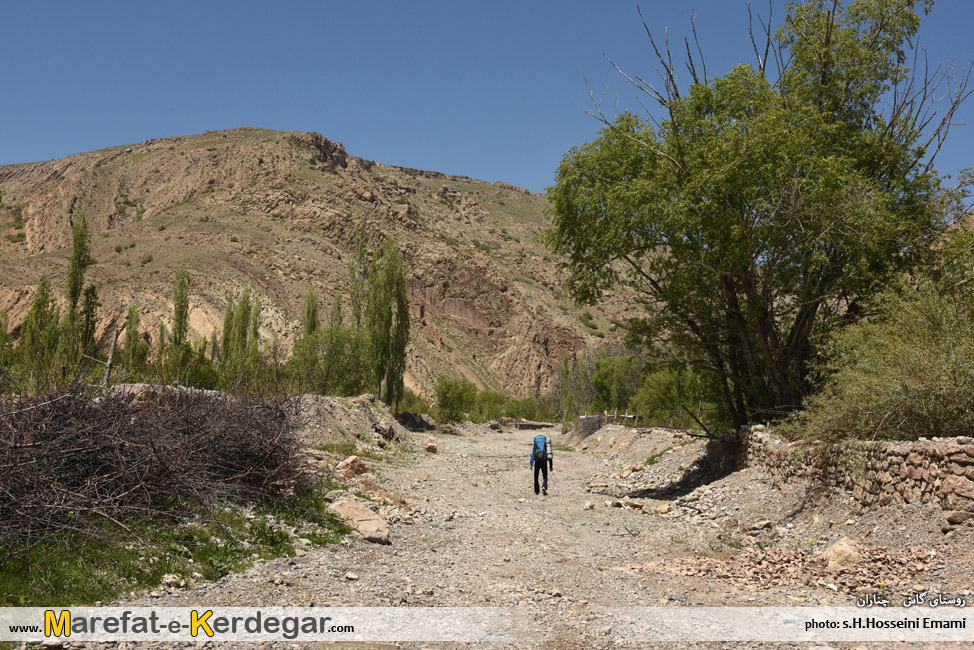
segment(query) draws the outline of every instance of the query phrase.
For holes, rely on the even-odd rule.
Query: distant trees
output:
[[[336,295],[332,305],[327,326],[323,329],[316,321],[311,325],[305,324],[301,331],[310,333],[302,336],[295,341],[292,356],[285,368],[294,379],[299,390],[307,392],[347,395],[363,393],[370,388],[372,375],[370,368],[369,341],[365,329],[344,323],[341,295]],[[318,302],[317,294],[311,288],[305,298],[307,304]]]
[[[130,305],[127,312],[123,343],[120,357],[123,368],[130,373],[138,373],[145,370],[149,349],[148,344],[141,337],[139,331],[140,316],[137,309],[134,305]]]
[[[268,350],[260,345],[261,302],[247,288],[236,298],[227,294],[222,330],[194,343],[188,335],[192,280],[187,268],[180,268],[174,277],[171,295],[173,310],[171,319],[160,319],[153,347],[140,332],[142,324],[137,306],[129,305],[116,362],[123,369],[115,376],[128,381],[141,380],[181,383],[202,388],[267,387],[276,382],[272,390],[283,389],[283,380],[290,379],[293,388],[315,392],[348,395],[372,390],[395,409],[404,393],[403,377],[409,334],[409,310],[406,273],[396,242],[387,239],[369,258],[364,227],[358,230],[349,276],[353,299],[350,323],[346,319],[342,297],[336,293],[324,328],[320,322],[319,295],[309,286],[301,311],[301,333],[295,342],[291,359],[281,364],[276,338]],[[39,390],[52,382],[63,383],[86,377],[85,359],[102,362],[95,349],[98,297],[94,285],[85,285],[85,271],[95,262],[90,253],[90,239],[86,219],[80,214],[74,225],[71,257],[68,266],[65,313],[60,312],[49,278],[42,278],[22,327],[19,345],[13,347],[6,313],[0,312],[0,367],[22,371],[26,382],[14,390]]]
[[[441,420],[450,421],[457,421],[463,419],[464,415],[473,409],[477,395],[477,388],[473,383],[463,377],[451,377],[447,375],[441,375],[436,378],[435,393],[438,416]]]
[[[302,335],[306,337],[311,335],[317,330],[319,325],[318,320],[319,319],[318,310],[319,297],[312,287],[309,286],[305,296],[302,308],[301,320],[302,324]]]
[[[409,313],[406,275],[398,248],[394,240],[387,239],[369,262],[363,226],[357,230],[352,259],[348,269],[351,310],[350,322],[346,324],[341,295],[336,295],[332,303],[327,327],[321,328],[318,315],[319,295],[311,288],[306,292],[302,309],[302,334],[295,342],[294,351],[287,367],[301,389],[322,393],[352,394],[372,389],[395,410],[403,393],[403,378],[409,334]]]
[[[49,384],[60,384],[71,381],[78,375],[86,356],[91,357],[95,351],[95,330],[99,303],[95,286],[84,284],[86,270],[95,262],[90,255],[90,239],[85,214],[76,217],[73,227],[72,252],[68,265],[67,284],[67,308],[63,316],[56,303],[51,284],[47,277],[42,278],[21,328],[21,339],[15,353],[8,353],[7,358],[24,371],[28,390],[37,390]]]
[[[641,364],[634,354],[604,357],[596,361],[592,381],[596,401],[606,409],[612,411],[625,410],[640,384],[640,378]]]

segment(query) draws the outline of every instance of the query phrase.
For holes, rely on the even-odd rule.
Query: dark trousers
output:
[[[540,489],[538,481],[539,471],[541,472],[543,479],[542,486],[547,490],[548,480],[548,465],[546,460],[539,461],[541,462],[536,461],[534,467],[534,490],[535,494],[540,494]]]

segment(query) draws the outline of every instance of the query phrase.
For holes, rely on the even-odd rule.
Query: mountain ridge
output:
[[[407,267],[413,325],[406,384],[428,395],[437,373],[460,373],[484,388],[501,389],[513,396],[540,395],[550,390],[559,358],[619,338],[618,325],[629,309],[620,296],[611,296],[603,311],[582,322],[579,309],[568,298],[556,264],[539,239],[547,225],[544,196],[500,181],[490,183],[463,176],[378,163],[350,155],[341,144],[319,134],[244,128],[143,141],[43,162],[0,166],[0,188],[8,190],[0,214],[0,309],[8,309],[13,327],[19,326],[42,274],[51,277],[55,287],[63,285],[73,217],[85,212],[92,232],[92,253],[99,262],[88,271],[103,301],[98,335],[121,325],[128,303],[140,308],[143,328],[151,335],[170,312],[171,283],[177,267],[185,264],[195,279],[189,324],[195,336],[205,336],[221,322],[226,292],[238,295],[245,286],[258,293],[264,303],[262,337],[279,336],[287,348],[297,331],[301,296],[311,284],[326,301],[346,290],[346,270],[356,228],[363,221],[371,247],[387,236],[396,238]]]

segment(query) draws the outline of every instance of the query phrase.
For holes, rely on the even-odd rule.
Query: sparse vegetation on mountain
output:
[[[722,77],[697,76],[703,68],[691,66],[692,83],[685,93],[677,86],[674,65],[664,54],[659,57],[665,85],[660,91],[637,78],[635,82],[660,108],[645,120],[629,113],[609,120],[596,141],[571,150],[559,167],[555,186],[548,191],[555,223],[547,242],[567,263],[572,294],[582,301],[598,302],[608,287],[623,285],[647,299],[648,316],[633,322],[632,338],[648,346],[669,345],[703,373],[716,379],[729,425],[780,416],[797,408],[813,388],[810,376],[828,334],[860,319],[880,290],[903,273],[924,264],[935,241],[954,218],[931,162],[947,133],[954,109],[969,93],[963,76],[955,86],[949,69],[939,69],[928,79],[914,77],[907,60],[925,3],[859,0],[849,4],[795,3],[777,34],[767,33],[767,55],[760,55],[757,67],[739,65]],[[933,96],[947,92],[946,109],[926,122]],[[768,79],[768,59],[785,62],[778,79]]]

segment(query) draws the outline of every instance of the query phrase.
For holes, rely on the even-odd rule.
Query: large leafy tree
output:
[[[857,0],[848,5],[817,0],[789,5],[787,18],[775,35],[768,28],[765,48],[756,47],[758,65],[737,65],[726,75],[710,80],[699,60],[688,62],[693,82],[681,92],[668,45],[658,53],[663,82],[661,90],[639,77],[628,77],[657,103],[646,119],[628,113],[608,120],[596,141],[572,149],[559,166],[555,186],[548,189],[554,223],[548,245],[565,256],[572,291],[579,300],[596,302],[606,288],[621,283],[633,289],[648,308],[647,317],[632,321],[633,338],[670,347],[671,352],[715,376],[733,425],[795,409],[811,389],[809,375],[825,333],[857,319],[887,281],[918,263],[950,221],[941,208],[941,188],[931,160],[948,132],[954,110],[967,95],[965,79],[955,86],[946,69],[920,80],[911,74],[908,55],[925,4],[904,0]],[[931,119],[930,98],[945,83],[949,101],[939,120]],[[768,61],[778,62],[778,77],[769,79]]]

